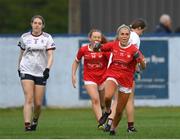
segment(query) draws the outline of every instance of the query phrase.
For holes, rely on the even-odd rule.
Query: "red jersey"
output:
[[[142,57],[142,53],[138,50],[136,46],[131,44],[126,47],[121,47],[120,42],[118,41],[114,41],[112,42],[111,42],[104,44],[101,48],[102,51],[108,51],[112,52],[113,55],[112,62],[109,67],[108,69],[105,77],[112,77],[116,79],[119,84],[125,87],[131,88],[133,83],[135,69],[136,67],[137,61],[134,57],[134,53],[139,52],[141,58]]]
[[[84,58],[84,80],[87,81],[91,81],[97,83],[99,85],[103,83],[104,79],[103,80],[103,75],[104,75],[107,69],[108,60],[109,54],[108,52],[96,52],[92,51],[89,47],[89,45],[85,45],[87,46],[82,46],[79,50],[76,57],[76,61],[80,61],[83,56]]]

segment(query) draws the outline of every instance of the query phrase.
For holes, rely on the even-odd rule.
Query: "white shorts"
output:
[[[115,82],[118,87],[118,91],[129,94],[130,93],[132,92],[132,88],[123,87],[122,85],[118,84],[118,83],[116,79],[112,77],[109,77],[105,80],[110,80],[114,82]]]
[[[105,85],[105,82],[104,82],[99,86],[97,85],[98,84],[92,81],[84,81],[84,85],[96,85],[98,87],[98,90],[103,90]]]

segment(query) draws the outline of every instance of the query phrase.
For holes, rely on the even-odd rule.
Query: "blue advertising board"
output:
[[[146,58],[147,63],[147,67],[142,73],[142,75],[141,80],[136,80],[135,93],[135,98],[138,99],[164,99],[168,98],[168,41],[164,40],[142,40],[140,50],[142,51]]]
[[[135,94],[135,98],[138,99],[167,99],[168,97],[168,41],[164,40],[142,40],[140,50],[142,51],[146,58],[147,64],[147,69],[143,71],[141,75],[141,79],[137,80],[136,79]],[[79,75],[79,87],[80,99],[89,99],[89,97],[84,87],[83,78],[83,62],[82,60],[80,64]],[[80,40],[79,43],[79,47],[80,47],[84,44],[88,44],[88,40]]]

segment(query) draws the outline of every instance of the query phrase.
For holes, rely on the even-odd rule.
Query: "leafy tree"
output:
[[[46,25],[45,31],[49,32],[50,33],[67,33],[68,31],[68,0],[0,0],[0,34],[9,33],[15,33],[15,34],[24,32],[30,30],[30,21],[32,16],[38,14],[42,15],[45,19]]]

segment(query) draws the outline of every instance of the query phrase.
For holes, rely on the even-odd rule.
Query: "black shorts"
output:
[[[41,77],[31,76],[33,75],[21,73],[21,77],[20,75],[21,80],[30,80],[34,81],[35,85],[44,85],[45,86],[46,85],[46,81],[47,81],[45,78]]]

